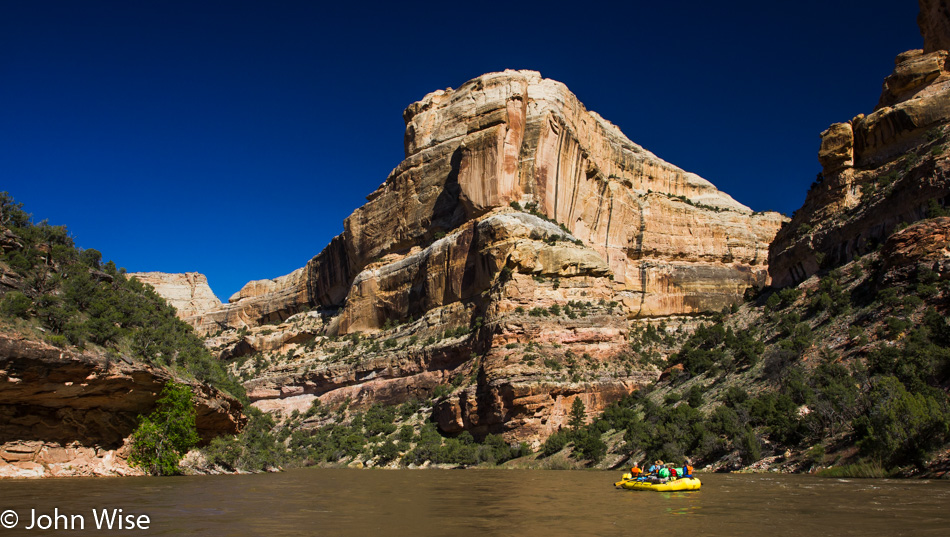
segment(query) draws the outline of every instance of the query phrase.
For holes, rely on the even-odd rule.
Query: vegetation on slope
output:
[[[690,333],[650,324],[630,333],[630,352],[642,362],[667,368],[660,381],[610,407],[588,425],[580,399],[576,400],[568,427],[547,439],[532,465],[555,467],[583,464],[609,466],[633,460],[680,460],[689,456],[697,466],[725,470],[772,467],[788,471],[807,471],[842,465],[849,475],[886,475],[899,468],[907,475],[927,466],[950,439],[950,407],[945,390],[950,380],[950,328],[944,315],[950,299],[950,286],[925,265],[917,266],[909,279],[883,286],[879,253],[872,253],[836,270],[828,270],[794,288],[768,291],[710,317]],[[500,437],[488,436],[480,444],[466,432],[455,438],[443,438],[430,421],[429,403],[415,402],[396,407],[377,405],[361,411],[316,405],[307,412],[276,420],[270,415],[258,415],[243,436],[218,440],[205,452],[210,462],[223,468],[251,470],[282,466],[360,462],[376,466],[421,465],[427,462],[463,465],[495,463],[530,454],[526,446],[508,446]],[[565,454],[578,462],[563,460]]]
[[[239,436],[217,438],[203,451],[208,465],[232,471],[260,471],[274,468],[342,464],[354,461],[375,466],[420,466],[428,463],[468,466],[483,464],[497,464],[531,453],[526,444],[510,446],[500,436],[489,435],[479,442],[467,431],[454,438],[444,438],[428,419],[430,408],[420,401],[410,401],[398,406],[376,404],[363,410],[351,411],[348,401],[334,408],[322,405],[316,398],[306,413],[295,412],[285,420],[280,422],[250,406],[250,423]]]
[[[879,255],[875,253],[791,288],[764,295],[738,309],[721,313],[697,329],[670,358],[671,368],[659,383],[612,406],[578,435],[620,439],[610,447],[614,459],[681,460],[686,457],[715,468],[738,469],[760,461],[794,472],[836,464],[856,464],[855,469],[882,468],[885,474],[900,467],[910,474],[924,468],[950,439],[950,403],[946,394],[950,378],[950,331],[945,314],[950,298],[950,286],[925,265],[917,266],[910,281],[882,287]],[[573,451],[596,463],[605,453],[590,450],[586,440],[574,444]],[[556,434],[544,445],[544,452],[554,452],[565,444]]]
[[[171,369],[179,376],[205,382],[241,398],[245,397],[243,386],[229,375],[213,357],[190,326],[176,318],[174,309],[149,286],[129,277],[111,261],[103,263],[97,249],[77,249],[65,226],[50,225],[47,221],[33,223],[29,214],[5,191],[0,196],[0,236],[3,240],[2,264],[16,275],[14,286],[6,285],[1,288],[0,311],[6,328],[24,331],[57,346],[101,351],[114,358],[124,357]]]

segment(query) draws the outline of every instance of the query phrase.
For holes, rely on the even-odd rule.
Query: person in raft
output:
[[[656,460],[649,468],[645,477],[644,476],[644,480],[653,483],[659,482],[659,478],[658,473],[663,466],[663,462],[660,460]]]
[[[638,465],[638,463],[634,462],[633,465],[630,470],[631,478],[631,479],[635,480],[639,478],[641,476],[642,472],[641,468]]]
[[[682,468],[683,476],[681,477],[688,478],[692,478],[693,468],[689,459],[686,459]]]

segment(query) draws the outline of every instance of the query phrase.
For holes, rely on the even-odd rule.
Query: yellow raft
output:
[[[692,477],[678,479],[664,483],[653,483],[628,479],[619,482],[620,487],[631,490],[645,490],[662,492],[673,491],[688,491],[699,490],[701,486],[701,482],[698,478]]]

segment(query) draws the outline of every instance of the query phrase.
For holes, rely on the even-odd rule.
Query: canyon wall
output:
[[[773,285],[792,286],[824,268],[838,266],[879,247],[898,228],[941,212],[950,200],[950,131],[950,67],[948,63],[950,40],[950,15],[945,2],[921,0],[921,13],[918,19],[926,48],[901,53],[896,57],[894,72],[885,79],[878,105],[870,115],[860,114],[847,123],[836,123],[822,133],[818,158],[823,170],[790,223],[780,230],[770,248],[769,263]]]
[[[615,126],[585,108],[564,85],[528,70],[487,74],[463,84],[459,89],[433,92],[404,111],[406,157],[361,208],[345,219],[343,232],[301,270],[266,283],[252,281],[224,306],[204,311],[191,320],[201,332],[280,321],[304,309],[343,307],[361,271],[390,255],[401,257],[494,210],[516,203],[556,222],[605,260],[630,316],[649,317],[714,311],[737,300],[747,287],[767,284],[766,248],[783,221],[777,213],[754,213],[703,179],[666,162],[627,139]],[[362,320],[360,328],[376,328],[387,319],[381,311]]]
[[[689,322],[689,316],[717,311],[741,300],[746,289],[768,285],[767,247],[784,220],[780,214],[753,212],[701,178],[664,161],[627,139],[617,127],[585,108],[564,85],[528,70],[486,74],[453,89],[433,92],[406,108],[405,159],[344,223],[344,231],[302,268],[280,278],[250,282],[225,304],[199,312],[185,319],[209,337],[207,344],[243,378],[253,404],[270,412],[305,412],[316,398],[326,404],[349,401],[358,406],[426,399],[448,387],[449,393],[433,403],[432,416],[444,433],[503,434],[509,439],[537,443],[565,425],[572,402],[580,397],[591,414],[655,379],[660,370],[631,353],[628,336],[645,321],[667,318],[672,328]]]

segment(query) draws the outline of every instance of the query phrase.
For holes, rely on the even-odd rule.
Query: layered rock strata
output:
[[[517,202],[561,224],[605,261],[619,289],[635,298],[627,302],[631,316],[657,316],[708,311],[732,303],[747,287],[767,283],[766,254],[768,245],[781,223],[780,214],[752,212],[702,178],[671,165],[628,140],[616,127],[588,110],[562,84],[530,71],[508,71],[481,76],[454,90],[436,91],[406,109],[405,159],[363,205],[344,221],[344,231],[300,271],[267,283],[252,282],[223,307],[202,313],[192,321],[202,332],[282,320],[304,309],[340,307],[347,303],[356,279],[365,269],[392,254],[401,257],[495,209]],[[362,320],[361,328],[384,319]]]
[[[898,282],[910,281],[917,276],[919,271],[923,269],[934,272],[944,278],[950,277],[950,217],[941,217],[921,221],[891,235],[884,244],[881,251],[883,284],[888,285]]]
[[[405,159],[344,223],[344,231],[302,269],[278,279],[250,282],[225,305],[188,318],[202,332],[215,335],[207,343],[242,376],[254,405],[271,412],[305,412],[314,401],[363,405],[429,398],[450,386],[450,393],[434,402],[433,417],[445,433],[500,434],[536,444],[565,425],[572,402],[580,397],[591,414],[656,378],[660,370],[633,357],[627,338],[632,322],[717,311],[741,299],[745,289],[767,285],[766,247],[784,219],[776,213],[754,213],[701,178],[671,165],[631,142],[613,125],[588,110],[563,85],[529,70],[487,74],[452,90],[434,92],[406,109]]]
[[[769,265],[773,284],[779,286],[794,285],[823,268],[840,265],[879,246],[899,226],[930,216],[950,201],[950,145],[950,72],[948,68],[947,29],[950,25],[945,3],[922,1],[920,21],[926,49],[908,51],[897,56],[895,70],[885,81],[879,104],[872,114],[858,116],[846,123],[837,123],[821,134],[819,161],[824,169],[791,222],[778,233],[770,248]]]
[[[40,342],[0,334],[0,477],[53,477],[77,475],[133,475],[141,472],[127,466],[128,439],[138,423],[137,417],[152,411],[164,384],[173,379],[167,371],[124,360],[66,351]],[[196,383],[191,386],[196,395],[198,430],[203,439],[237,432],[245,420],[238,402],[210,387]]]

